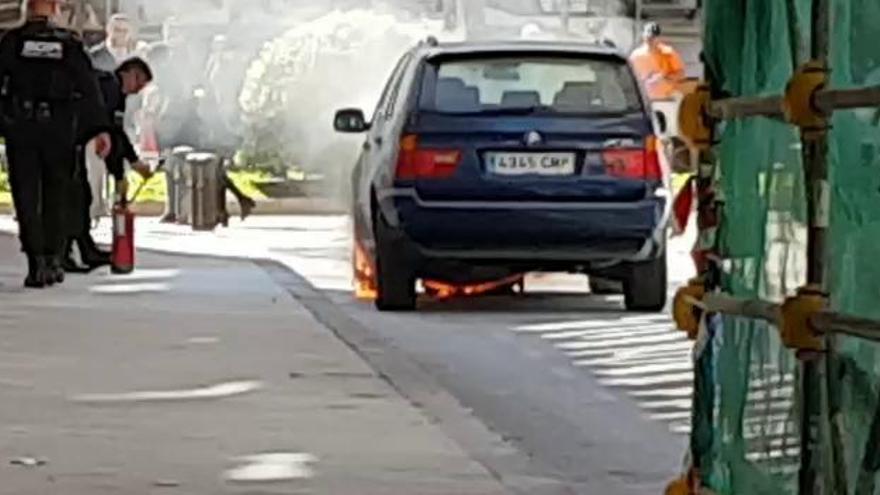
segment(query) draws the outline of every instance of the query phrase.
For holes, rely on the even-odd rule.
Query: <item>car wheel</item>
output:
[[[616,295],[622,293],[622,284],[617,281],[605,278],[590,276],[589,279],[589,285],[591,294],[596,295]]]
[[[649,312],[660,312],[666,307],[668,286],[667,275],[667,261],[665,253],[656,259],[645,262],[632,264],[624,283],[625,306],[628,311]]]
[[[390,236],[390,228],[381,216],[377,214],[376,239],[376,266],[377,296],[375,304],[379,311],[411,311],[416,309],[416,277],[414,271],[408,264],[404,255]]]

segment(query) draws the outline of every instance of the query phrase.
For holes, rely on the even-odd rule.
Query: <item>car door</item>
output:
[[[395,120],[400,114],[397,103],[400,98],[400,89],[407,74],[413,56],[408,53],[402,57],[388,81],[372,118],[371,127],[363,145],[364,149],[362,163],[361,179],[358,194],[359,209],[363,214],[368,226],[373,224],[372,211],[372,194],[375,189],[378,194],[382,190],[391,186],[393,179],[394,162],[396,158],[398,143],[398,138],[395,134]]]

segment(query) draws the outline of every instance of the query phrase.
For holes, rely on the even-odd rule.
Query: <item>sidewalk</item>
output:
[[[99,275],[73,278],[61,288],[36,293],[19,290],[23,268],[13,238],[0,234],[0,495],[189,494],[246,493],[250,494],[433,495],[503,494],[495,479],[365,365],[362,360],[315,321],[298,302],[274,284],[263,270],[251,263],[140,254],[138,273],[122,278]]]

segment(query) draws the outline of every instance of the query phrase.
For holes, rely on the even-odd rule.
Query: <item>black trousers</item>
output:
[[[9,165],[10,181],[14,203],[19,224],[19,233],[22,249],[25,253],[35,256],[56,256],[61,254],[65,244],[69,229],[67,225],[70,186],[76,164],[76,150],[72,139],[54,140],[47,136],[45,141],[39,143],[32,140],[20,140],[12,137],[6,141]]]
[[[70,239],[80,242],[86,242],[91,240],[90,228],[91,224],[90,210],[93,199],[92,192],[88,178],[88,174],[85,162],[85,150],[81,147],[77,152],[77,162],[75,166],[73,179],[70,184],[69,211],[68,230]]]

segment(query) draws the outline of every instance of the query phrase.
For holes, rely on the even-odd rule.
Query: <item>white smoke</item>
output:
[[[251,0],[148,0],[140,0],[148,16],[166,19],[165,37],[178,53],[171,70],[181,91],[195,96],[202,85],[220,82],[224,92],[238,94],[215,106],[212,99],[201,104],[208,112],[197,125],[183,124],[213,138],[205,141],[208,146],[242,147],[253,156],[272,156],[279,164],[325,175],[335,196],[344,191],[363,138],[336,134],[332,128],[333,113],[341,107],[361,107],[369,118],[393,67],[403,53],[430,34],[442,39],[561,39],[595,43],[610,38],[623,52],[632,47],[634,22],[620,15],[621,0],[608,0],[600,12],[578,16],[576,9],[569,9],[566,23],[556,11],[543,8],[549,2],[522,0],[336,0],[325,2],[306,0],[279,0],[255,2]],[[205,64],[212,56],[212,42],[220,35],[230,46],[220,52],[220,60],[229,60],[214,73],[214,82],[206,75]],[[566,0],[577,6],[578,0]]]
[[[440,27],[437,23],[421,19],[405,18],[395,13],[373,9],[357,9],[346,11],[336,10],[311,22],[292,28],[266,45],[248,71],[240,99],[250,145],[277,152],[290,164],[307,171],[320,173],[328,179],[335,194],[344,193],[344,185],[357,156],[359,139],[335,134],[332,128],[333,115],[338,108],[349,107],[361,108],[369,115],[375,106],[389,75],[404,52]]]

